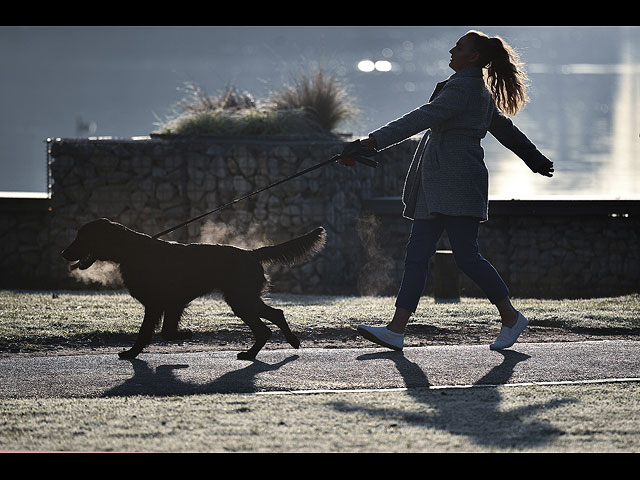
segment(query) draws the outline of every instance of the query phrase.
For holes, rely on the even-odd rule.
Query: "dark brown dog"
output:
[[[178,330],[178,324],[183,311],[192,300],[215,290],[220,291],[235,314],[249,326],[255,338],[255,343],[248,351],[237,354],[239,359],[253,359],[273,333],[259,318],[269,320],[282,330],[287,341],[296,349],[300,342],[290,329],[281,310],[266,305],[261,298],[268,282],[262,264],[274,263],[292,265],[305,260],[324,248],[326,237],[325,229],[320,227],[304,235],[281,244],[247,250],[227,245],[203,244],[184,244],[155,239],[107,219],[99,219],[88,223],[81,227],[71,245],[60,253],[68,261],[77,261],[80,269],[89,268],[95,260],[111,261],[118,264],[124,282],[130,294],[145,306],[144,319],[135,343],[131,349],[120,353],[120,358],[134,358],[149,344],[156,325],[164,314],[161,334],[164,339],[175,340],[190,338],[191,332]]]

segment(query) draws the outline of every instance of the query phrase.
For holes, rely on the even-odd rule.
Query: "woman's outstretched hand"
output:
[[[537,169],[537,173],[544,176],[551,177],[553,176],[554,169],[553,166],[553,162],[547,160],[547,162]]]

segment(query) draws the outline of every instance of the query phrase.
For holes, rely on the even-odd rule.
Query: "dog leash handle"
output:
[[[377,168],[378,162],[370,158],[365,157],[360,155],[348,155],[347,158],[351,159],[364,165],[368,166],[372,168]],[[339,154],[334,156],[331,160],[337,161],[344,155]]]
[[[378,162],[372,159],[362,156],[354,156],[348,158],[352,158],[356,161],[372,168],[377,168],[378,164]]]

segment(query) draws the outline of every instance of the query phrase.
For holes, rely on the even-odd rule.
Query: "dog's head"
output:
[[[118,230],[121,225],[104,218],[92,221],[82,226],[77,233],[76,237],[72,243],[61,252],[62,257],[70,261],[79,261],[70,266],[70,270],[77,268],[83,270],[88,268],[97,260],[110,260],[110,247],[114,229]]]

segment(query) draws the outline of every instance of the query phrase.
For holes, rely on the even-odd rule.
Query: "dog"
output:
[[[118,265],[124,283],[130,294],[145,307],[144,318],[133,347],[118,354],[121,359],[134,359],[150,342],[156,326],[163,315],[161,335],[165,340],[182,340],[191,338],[191,332],[177,329],[184,310],[192,300],[214,291],[220,291],[236,316],[249,326],[255,339],[253,346],[237,355],[238,359],[253,360],[273,333],[260,319],[266,319],[279,327],[292,347],[299,348],[300,341],[288,326],[282,310],[270,307],[261,299],[269,283],[263,266],[273,263],[289,266],[303,262],[323,249],[326,242],[326,232],[323,226],[286,242],[250,250],[228,245],[197,243],[186,244],[156,239],[105,218],[100,218],[84,225],[78,230],[75,240],[60,253],[67,261],[77,261],[70,269],[77,267],[83,270],[89,268],[96,260],[111,261]]]

